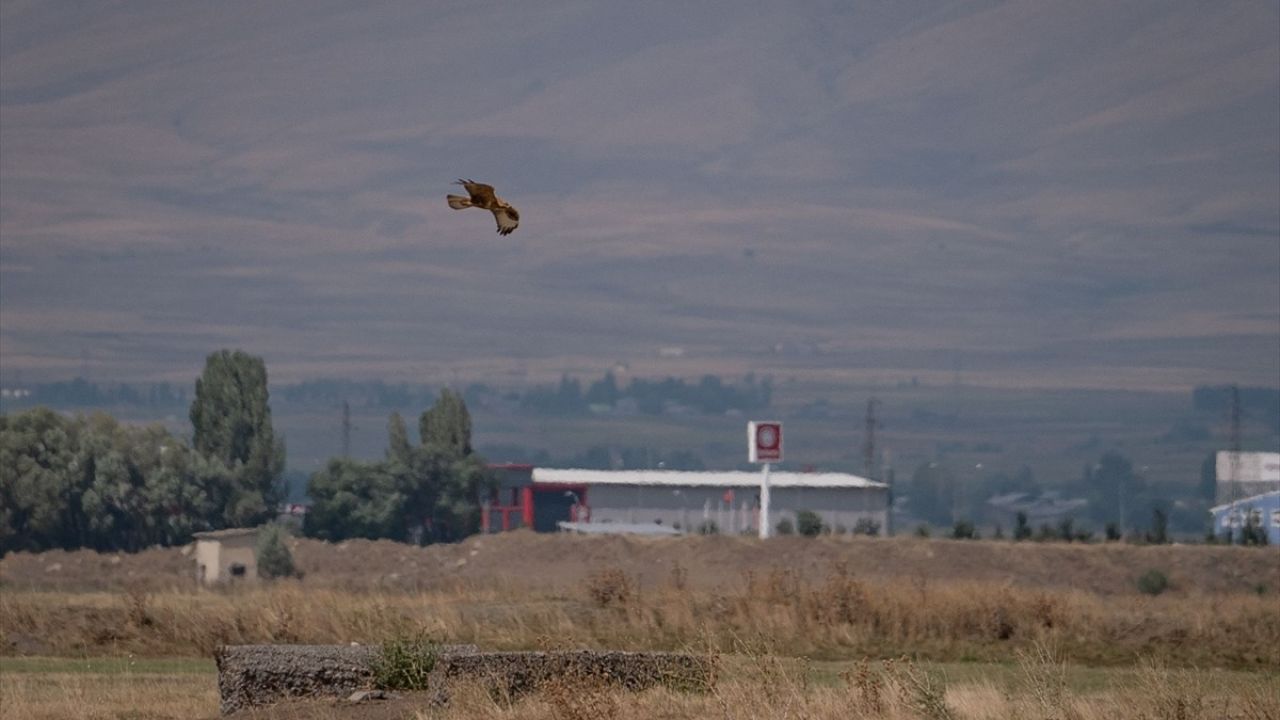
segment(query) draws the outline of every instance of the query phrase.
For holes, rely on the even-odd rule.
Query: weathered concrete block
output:
[[[227,714],[243,708],[299,697],[345,697],[357,690],[373,688],[373,666],[381,648],[375,645],[244,645],[219,647],[215,653],[218,675],[221,714]],[[475,651],[474,645],[441,646],[442,656]]]
[[[660,685],[684,690],[706,690],[715,682],[715,663],[708,657],[675,653],[603,651],[513,652],[480,652],[470,645],[442,645],[427,684],[432,702],[447,702],[451,687],[460,682],[474,682],[497,696],[512,698],[533,691],[552,680],[584,681],[636,691]],[[380,654],[381,646],[301,645],[222,646],[214,653],[219,673],[220,710],[224,715],[250,707],[303,697],[350,697],[354,691],[374,688],[374,666]]]
[[[707,690],[714,682],[715,670],[713,661],[709,657],[675,653],[578,650],[549,652],[483,652],[466,655],[442,656],[437,662],[432,678],[443,697],[447,698],[449,686],[460,680],[477,682],[488,691],[499,696],[512,697],[536,690],[545,683],[554,679],[584,681],[636,691],[661,686],[685,690]]]

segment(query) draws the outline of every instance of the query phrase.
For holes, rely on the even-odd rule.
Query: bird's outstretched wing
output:
[[[481,207],[491,207],[496,204],[496,195],[493,187],[489,185],[468,180],[459,179],[455,183],[463,186],[470,195],[473,205]]]
[[[497,223],[497,233],[504,236],[508,235],[518,227],[519,223],[519,213],[514,207],[506,206],[507,207],[496,208],[492,210]]]

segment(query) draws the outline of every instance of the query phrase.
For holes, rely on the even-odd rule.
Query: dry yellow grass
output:
[[[1280,682],[1260,676],[1235,683],[1215,684],[1222,674],[1172,671],[1150,662],[1127,674],[1127,683],[1093,693],[1071,687],[1071,670],[1044,645],[1024,655],[1016,685],[1009,687],[985,680],[949,684],[938,669],[927,669],[910,661],[860,662],[836,683],[819,685],[805,662],[768,655],[753,655],[730,664],[730,676],[707,694],[692,694],[656,689],[633,695],[592,686],[554,687],[514,702],[494,698],[474,688],[457,693],[450,707],[415,711],[417,720],[506,720],[525,717],[535,720],[634,720],[657,717],[686,720],[716,717],[732,720],[755,718],[810,718],[814,720],[1006,720],[1010,718],[1074,720],[1206,720],[1222,718],[1273,719],[1280,711]]]
[[[75,672],[7,672],[0,675],[0,718],[7,720],[104,720],[129,717],[142,718],[193,718],[210,717],[217,714],[218,696],[216,678],[210,674],[111,673],[107,674]]]
[[[1280,607],[1272,597],[1250,595],[1104,596],[1086,592],[1028,589],[997,583],[898,581],[874,583],[856,579],[836,567],[822,581],[811,582],[781,569],[752,578],[735,592],[682,589],[674,583],[644,591],[610,592],[587,583],[558,591],[490,587],[426,592],[315,590],[298,583],[284,583],[246,592],[75,593],[7,592],[0,594],[0,644],[30,654],[74,656],[86,654],[209,655],[218,644],[263,643],[372,643],[405,632],[424,633],[440,641],[471,643],[496,650],[544,647],[549,640],[572,646],[629,649],[677,649],[696,647],[728,652],[745,638],[764,638],[771,650],[785,655],[836,658],[913,656],[920,659],[1002,661],[1039,643],[1052,643],[1065,658],[1083,664],[1129,664],[1148,656],[1173,666],[1226,667],[1280,670]]]

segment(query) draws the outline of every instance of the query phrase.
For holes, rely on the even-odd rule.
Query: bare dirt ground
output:
[[[1152,568],[1167,575],[1173,593],[1280,592],[1280,549],[1182,545],[1072,544],[995,541],[960,541],[911,538],[781,537],[763,543],[754,538],[721,536],[669,538],[591,537],[516,532],[475,537],[458,544],[419,547],[386,541],[353,540],[335,544],[307,539],[292,540],[295,563],[304,574],[304,587],[417,591],[456,587],[510,586],[561,590],[577,585],[599,570],[618,569],[630,576],[641,589],[667,583],[680,573],[690,588],[707,590],[744,585],[749,574],[785,567],[817,582],[839,565],[863,580],[894,579],[926,582],[956,580],[999,583],[1028,588],[1068,588],[1106,595],[1138,593],[1136,578]],[[139,588],[150,590],[195,588],[194,563],[189,548],[150,549],[136,554],[52,551],[38,554],[12,553],[0,559],[0,588],[19,590],[85,591]]]

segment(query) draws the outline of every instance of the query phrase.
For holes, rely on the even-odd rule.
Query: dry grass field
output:
[[[752,717],[1025,718],[1272,718],[1280,716],[1280,550],[1270,548],[1089,546],[865,538],[779,539],[763,544],[748,538],[606,539],[512,533],[427,549],[365,540],[334,545],[302,540],[293,545],[303,579],[221,591],[196,590],[182,549],[154,550],[132,556],[79,553],[14,554],[0,560],[0,717],[142,718],[213,717],[217,696],[208,659],[216,645],[244,643],[370,643],[411,635],[496,649],[594,648],[691,650],[721,655],[725,669],[713,692],[697,695],[650,691],[631,697],[601,687],[552,688],[519,700],[464,693],[446,710],[427,710],[411,696],[357,708],[324,702],[277,708],[261,717],[406,718]],[[1172,586],[1158,597],[1140,593],[1135,579],[1150,568],[1166,573]]]

